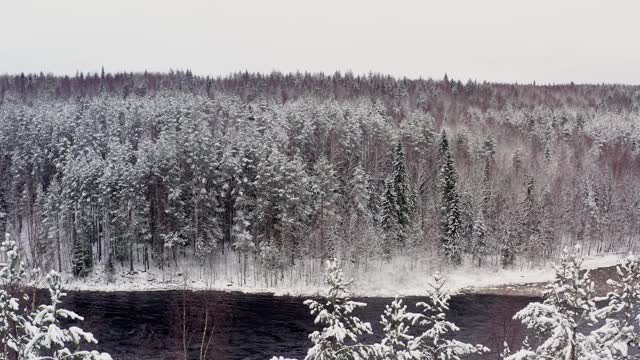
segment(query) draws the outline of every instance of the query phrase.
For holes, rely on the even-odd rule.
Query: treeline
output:
[[[65,77],[30,75],[0,77],[0,229],[18,235],[27,259],[38,266],[84,274],[99,264],[111,270],[118,263],[133,269],[136,262],[146,268],[175,266],[182,257],[209,261],[221,253],[234,252],[242,263],[259,263],[267,269],[282,269],[304,258],[346,257],[357,263],[398,254],[439,253],[453,265],[472,260],[480,266],[489,258],[510,267],[518,257],[535,261],[552,255],[568,241],[582,241],[594,252],[627,249],[638,236],[640,193],[638,150],[640,134],[636,125],[640,109],[640,88],[629,86],[564,85],[560,86],[511,85],[470,82],[396,79],[379,75],[359,77],[348,74],[239,74],[216,79],[193,76],[189,71],[166,74],[100,74]]]

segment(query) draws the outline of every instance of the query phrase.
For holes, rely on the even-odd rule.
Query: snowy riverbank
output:
[[[456,269],[448,269],[440,264],[425,266],[410,265],[400,259],[388,264],[372,264],[366,269],[349,269],[345,271],[354,279],[354,293],[359,296],[375,297],[416,296],[424,294],[430,275],[439,270],[445,275],[449,288],[455,293],[480,293],[522,295],[535,295],[540,293],[540,284],[552,281],[554,274],[551,263],[534,267],[520,267],[512,269],[501,269],[491,266],[480,268],[469,265]],[[141,291],[186,290],[201,291],[205,290],[222,291],[235,291],[247,293],[271,293],[277,296],[311,296],[323,293],[325,289],[319,276],[309,279],[283,281],[276,286],[261,286],[255,282],[241,287],[234,281],[234,277],[221,274],[216,277],[207,276],[203,271],[194,270],[181,272],[143,271],[129,271],[119,268],[114,274],[108,274],[103,271],[95,271],[84,278],[74,278],[68,273],[65,277],[65,287],[72,291]],[[606,268],[618,264],[623,257],[620,253],[585,257],[584,267],[589,269]]]

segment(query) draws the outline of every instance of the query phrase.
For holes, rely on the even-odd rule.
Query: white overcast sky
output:
[[[0,0],[0,73],[43,72],[73,75],[76,71],[97,72],[103,65],[107,71],[164,71],[187,68],[200,75],[223,75],[236,71],[269,72],[273,70],[327,72],[351,70],[355,73],[381,72],[399,76],[440,78],[446,73],[455,78],[508,82],[560,83],[573,81],[577,83],[623,83],[640,84],[640,1],[596,0],[477,0],[460,1],[290,0],[165,1],[161,0],[42,0]]]

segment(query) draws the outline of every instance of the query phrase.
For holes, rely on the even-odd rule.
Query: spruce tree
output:
[[[607,295],[608,304],[594,312],[594,317],[606,321],[601,327],[589,333],[585,342],[585,350],[601,359],[638,359],[637,351],[640,347],[640,332],[637,325],[640,320],[638,313],[638,307],[640,303],[640,258],[630,255],[615,269],[620,279],[616,280],[608,280],[607,284],[613,289]],[[635,348],[635,357],[629,353],[629,348]]]
[[[384,235],[384,239],[383,252],[385,256],[389,256],[394,246],[397,242],[398,237],[401,236],[401,228],[398,223],[397,212],[397,205],[395,193],[393,190],[393,182],[390,180],[386,180],[385,183],[384,195],[382,201],[380,222]]]
[[[441,193],[441,240],[444,253],[448,260],[455,265],[459,265],[462,261],[459,241],[462,228],[461,213],[459,206],[460,199],[457,188],[457,174],[447,138],[446,132],[443,130],[440,143],[441,166],[440,171]]]
[[[412,313],[407,311],[406,305],[403,305],[402,300],[396,296],[394,300],[391,304],[386,306],[380,322],[383,327],[384,337],[378,346],[377,350],[379,357],[385,360],[416,360],[420,359],[420,352],[411,350],[408,344],[416,338],[411,333],[413,324],[421,318],[421,314]]]
[[[69,326],[72,322],[83,321],[82,317],[72,311],[62,308],[62,299],[67,295],[63,292],[61,275],[52,270],[46,277],[46,284],[49,292],[50,304],[38,304],[37,299],[31,299],[26,293],[27,287],[33,284],[34,276],[40,272],[36,269],[27,271],[18,254],[18,249],[15,242],[10,240],[8,233],[0,248],[0,258],[5,259],[0,265],[0,359],[46,359],[61,360],[65,359],[88,360],[111,360],[110,354],[79,349],[98,342],[92,334],[83,330],[77,326]]]
[[[409,225],[410,220],[415,208],[415,192],[413,186],[410,181],[406,168],[406,161],[404,149],[402,144],[399,140],[395,149],[393,169],[394,171],[393,186],[393,190],[395,193],[397,208],[397,214],[398,224],[401,226],[405,226]]]
[[[351,300],[351,281],[346,280],[341,269],[337,266],[337,260],[327,262],[325,281],[330,288],[325,300],[321,302],[314,300],[306,300],[304,303],[315,317],[314,323],[322,327],[322,331],[315,331],[308,336],[315,345],[309,349],[305,360],[347,360],[368,358],[374,350],[370,347],[361,345],[358,337],[367,334],[372,334],[370,323],[363,322],[353,314],[354,310],[366,306],[365,303],[356,302]]]
[[[540,344],[534,349],[529,349],[525,346],[519,351],[508,357],[509,360],[533,359],[540,360],[565,360],[592,359],[588,348],[590,341],[589,337],[580,332],[580,328],[593,324],[596,320],[594,315],[597,311],[594,294],[594,285],[589,275],[589,271],[584,271],[582,267],[582,258],[579,254],[579,246],[572,251],[564,249],[559,265],[555,267],[555,279],[552,284],[548,285],[544,295],[544,303],[534,302],[515,314],[514,319],[518,319],[541,338]]]
[[[428,297],[427,302],[422,302],[416,303],[417,307],[421,309],[421,313],[419,317],[415,317],[411,320],[421,325],[424,330],[421,334],[408,341],[407,347],[415,359],[442,360],[459,360],[463,355],[488,352],[490,350],[481,344],[474,345],[457,340],[453,338],[454,333],[459,331],[458,325],[446,319],[449,308],[450,294],[446,286],[446,282],[438,271],[433,275],[433,281],[429,283]]]

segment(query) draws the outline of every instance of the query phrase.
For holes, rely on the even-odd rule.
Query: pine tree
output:
[[[323,155],[314,165],[312,183],[314,194],[314,219],[320,234],[320,239],[323,243],[329,233],[328,228],[328,224],[335,223],[335,218],[338,214],[339,195],[338,191],[339,186],[334,167]]]
[[[350,183],[350,207],[353,211],[353,213],[361,222],[370,223],[373,221],[373,216],[369,205],[371,202],[371,195],[369,189],[370,178],[366,172],[361,166],[357,166],[353,172]]]
[[[302,246],[302,240],[309,231],[310,224],[313,211],[313,188],[312,179],[305,169],[305,165],[300,157],[297,155],[290,160],[286,161],[282,169],[283,188],[279,195],[279,200],[276,205],[281,209],[278,227],[277,228],[285,242],[286,249],[291,259],[292,265],[304,250]]]
[[[178,247],[185,246],[191,237],[188,224],[189,220],[187,209],[189,208],[187,196],[188,192],[188,186],[184,175],[186,175],[180,165],[181,161],[178,149],[179,144],[177,131],[175,126],[168,126],[166,130],[161,134],[154,147],[156,151],[158,172],[162,174],[162,182],[164,189],[164,210],[161,215],[164,220],[160,224],[160,243],[157,251],[163,255],[165,249],[172,252],[175,262],[177,262],[176,253]],[[162,256],[159,262],[164,267],[164,256]]]
[[[375,235],[376,228],[374,220],[374,216],[369,206],[371,202],[371,195],[369,189],[370,178],[366,172],[361,166],[357,166],[354,170],[352,176],[348,182],[348,187],[347,204],[345,204],[344,215],[346,230],[346,234],[345,243],[352,252],[351,256],[353,261],[357,262],[361,259],[366,259],[373,249],[371,242],[375,241],[379,238],[370,234]]]
[[[235,212],[234,217],[233,231],[235,238],[234,247],[243,252],[255,249],[256,243],[252,230],[255,223],[253,218],[254,214],[257,195],[256,190],[256,183],[258,156],[256,148],[249,144],[245,144],[238,154],[233,166],[234,170],[233,176],[235,179],[236,184],[232,191],[235,198],[234,207]],[[255,137],[253,141],[259,141]]]
[[[443,130],[440,143],[441,167],[440,171],[441,193],[441,240],[444,253],[447,258],[452,264],[457,265],[461,264],[462,260],[461,255],[461,250],[459,242],[462,229],[461,212],[459,206],[460,199],[457,188],[457,174],[448,142],[446,132]]]
[[[401,123],[400,132],[404,140],[408,143],[407,150],[415,151],[422,156],[426,155],[430,147],[434,142],[437,135],[433,130],[433,124],[434,120],[432,116],[427,112],[416,110],[407,115],[407,118]]]
[[[220,206],[218,202],[220,195],[218,191],[222,186],[223,177],[220,171],[219,159],[210,157],[211,149],[217,148],[213,140],[213,133],[203,119],[203,114],[196,110],[186,109],[183,114],[182,129],[179,138],[184,144],[178,157],[179,161],[183,161],[187,164],[183,178],[186,180],[185,199],[188,206],[190,216],[186,218],[191,242],[195,255],[202,261],[218,246],[223,235],[219,220]]]

